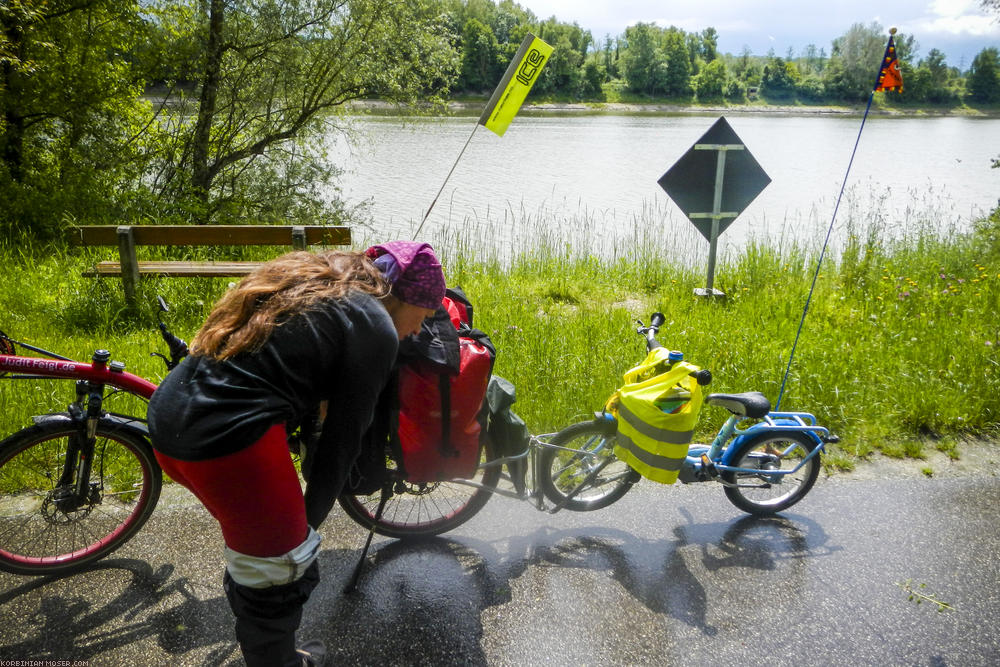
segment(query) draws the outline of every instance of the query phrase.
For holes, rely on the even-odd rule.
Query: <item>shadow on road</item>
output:
[[[0,595],[0,607],[12,604],[31,594],[38,602],[31,616],[22,618],[20,624],[25,636],[4,646],[3,655],[38,660],[90,660],[120,649],[152,640],[167,654],[180,655],[200,647],[219,645],[205,658],[205,664],[218,665],[238,654],[231,627],[231,615],[219,585],[219,597],[200,601],[191,590],[187,578],[172,578],[175,566],[163,565],[154,571],[147,562],[129,559],[106,560],[68,577],[43,577],[29,581]],[[182,600],[179,604],[172,600],[176,595]]]
[[[487,540],[463,536],[381,544],[372,554],[354,595],[342,594],[359,552],[349,548],[326,549],[320,553],[321,582],[306,607],[300,638],[321,638],[328,644],[333,664],[398,664],[415,655],[425,664],[485,664],[483,617],[490,608],[517,619],[541,608],[551,614],[604,613],[594,591],[594,574],[604,573],[618,585],[609,589],[637,602],[657,616],[674,619],[710,637],[719,632],[707,619],[716,617],[709,604],[722,604],[719,579],[716,573],[723,569],[760,580],[762,573],[776,573],[760,585],[780,585],[792,591],[805,584],[807,560],[835,552],[821,526],[803,517],[742,518],[737,521],[700,524],[688,519],[666,539],[641,538],[623,530],[608,527],[538,528],[527,534]],[[68,577],[31,579],[0,595],[2,618],[17,619],[18,627],[2,650],[2,656],[43,660],[123,660],[161,651],[156,663],[208,665],[242,664],[233,635],[231,613],[213,571],[195,583],[176,575],[173,564],[155,568],[140,560],[114,559]]]
[[[540,528],[530,534],[492,542],[465,537],[441,537],[415,541],[389,541],[374,552],[354,596],[342,596],[321,612],[333,628],[348,628],[354,623],[366,628],[365,635],[379,638],[375,647],[339,634],[336,658],[342,662],[391,660],[414,650],[438,652],[452,664],[465,661],[480,664],[486,660],[480,648],[483,611],[510,603],[519,579],[527,574],[545,579],[554,567],[565,574],[567,570],[606,572],[630,596],[656,614],[673,618],[712,637],[718,630],[707,622],[709,598],[705,586],[712,587],[712,573],[727,567],[761,573],[781,570],[782,586],[805,586],[806,560],[835,552],[820,525],[802,517],[743,518],[728,523],[694,524],[688,514],[688,525],[675,528],[673,540],[647,540],[614,528],[561,529]],[[592,580],[586,579],[580,583],[582,590]]]

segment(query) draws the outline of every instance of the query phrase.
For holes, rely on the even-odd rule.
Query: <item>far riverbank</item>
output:
[[[851,106],[746,104],[740,105],[729,105],[725,104],[705,105],[660,103],[592,102],[539,102],[524,104],[520,113],[583,115],[588,114],[634,114],[667,115],[684,114],[699,115],[724,113],[729,114],[816,115],[823,116],[862,116],[866,105]],[[1000,107],[988,109],[975,109],[967,107],[935,108],[886,108],[873,106],[868,114],[881,116],[1000,118]],[[352,111],[363,113],[377,113],[405,115],[413,110],[380,100],[356,100],[345,105]],[[449,115],[479,115],[488,100],[472,100],[448,101],[439,112]],[[419,105],[420,110],[432,110],[432,105]]]

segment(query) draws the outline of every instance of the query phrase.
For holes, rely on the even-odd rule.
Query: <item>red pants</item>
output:
[[[191,491],[220,523],[225,543],[230,549],[246,555],[262,557],[280,556],[292,550],[304,541],[309,531],[306,520],[304,499],[299,480],[291,459],[284,424],[277,424],[269,429],[262,438],[248,448],[226,456],[202,461],[182,461],[154,452],[158,462],[167,475]]]

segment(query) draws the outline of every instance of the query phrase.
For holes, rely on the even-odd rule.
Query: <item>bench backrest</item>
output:
[[[217,225],[148,225],[130,226],[100,225],[71,228],[68,233],[70,244],[82,246],[118,246],[120,242],[120,232],[128,229],[133,245],[175,245],[188,246],[243,245],[285,245],[300,248],[314,244],[337,245],[349,245],[351,241],[350,228],[338,226]]]

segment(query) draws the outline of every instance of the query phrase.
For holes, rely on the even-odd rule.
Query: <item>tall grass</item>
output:
[[[712,392],[760,391],[776,401],[818,257],[818,248],[780,234],[780,242],[752,238],[742,249],[724,252],[716,272],[716,286],[728,295],[723,300],[706,300],[692,295],[704,282],[700,242],[663,226],[660,211],[647,211],[631,228],[610,237],[595,214],[568,216],[542,211],[535,214],[500,247],[483,236],[447,228],[435,231],[451,285],[461,285],[475,304],[476,325],[490,335],[499,350],[496,371],[518,387],[516,410],[536,433],[555,430],[600,409],[627,369],[644,357],[643,340],[634,333],[635,321],[659,310],[667,316],[660,340],[714,374]],[[781,409],[810,411],[844,438],[831,460],[843,467],[878,450],[890,455],[922,456],[921,440],[954,452],[952,442],[968,435],[992,435],[1000,422],[999,325],[1000,263],[986,233],[953,234],[915,211],[904,233],[886,229],[875,201],[847,208],[838,241],[822,266],[782,400]],[[0,327],[10,335],[74,357],[88,357],[95,347],[107,347],[134,372],[157,380],[164,366],[148,352],[163,350],[155,329],[154,294],[164,294],[175,310],[166,317],[177,333],[189,338],[230,281],[215,279],[153,279],[143,282],[144,304],[138,313],[126,309],[118,281],[81,278],[81,271],[97,258],[94,252],[8,245],[0,247],[6,282],[0,293]],[[0,382],[0,432],[8,433],[27,423],[31,414],[64,407],[73,394],[68,383],[56,381]],[[704,408],[699,436],[708,438],[726,416],[719,408]]]

